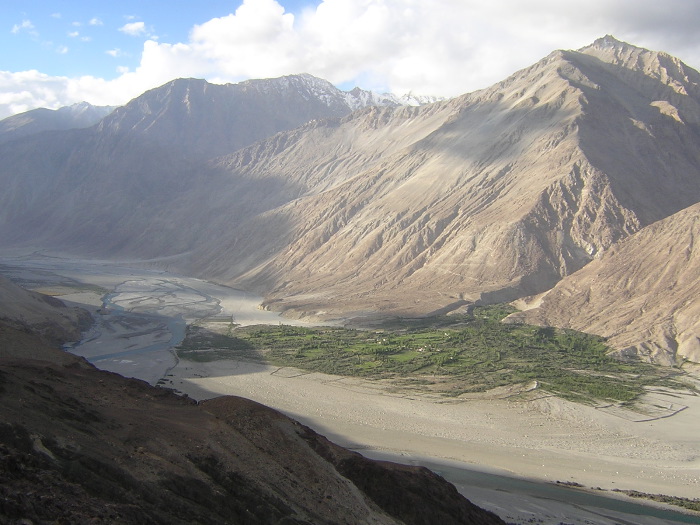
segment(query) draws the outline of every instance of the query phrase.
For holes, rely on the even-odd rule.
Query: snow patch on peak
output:
[[[593,45],[600,47],[614,48],[623,46],[627,44],[617,39],[613,36],[608,34],[603,37],[596,40]]]
[[[396,106],[400,105],[396,97],[390,94],[382,94],[371,91],[364,90],[358,87],[354,87],[351,91],[343,92],[346,103],[352,110],[360,109],[369,106]]]
[[[55,110],[59,113],[69,115],[76,117],[81,115],[92,114],[101,116],[105,116],[113,111],[117,106],[95,106],[87,102],[83,101],[68,106],[64,106]]]
[[[358,109],[369,106],[419,106],[435,102],[443,99],[439,97],[416,95],[411,92],[400,96],[390,93],[379,93],[372,91],[367,91],[357,87],[345,93],[347,104],[354,109]]]
[[[419,106],[441,101],[445,100],[445,97],[432,96],[428,95],[420,95],[409,92],[397,98],[403,105],[414,106]]]
[[[240,83],[246,88],[258,90],[266,95],[276,92],[296,92],[307,100],[318,100],[330,108],[346,107],[352,111],[370,106],[416,106],[434,102],[441,99],[435,97],[419,96],[412,93],[400,96],[389,93],[380,93],[366,90],[356,87],[349,91],[340,90],[330,82],[307,73],[301,73],[272,79],[258,80],[248,80]]]

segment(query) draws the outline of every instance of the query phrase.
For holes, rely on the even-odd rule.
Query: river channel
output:
[[[184,338],[187,324],[206,319],[219,318],[241,325],[256,324],[277,324],[285,320],[276,313],[258,309],[262,299],[252,294],[198,279],[155,270],[111,262],[68,259],[34,254],[26,257],[0,258],[0,272],[24,287],[60,297],[65,303],[90,310],[95,322],[79,341],[67,345],[66,349],[85,358],[99,368],[146,381],[155,385],[178,362],[174,349]]]

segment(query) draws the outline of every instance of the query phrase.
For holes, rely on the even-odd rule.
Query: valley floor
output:
[[[91,343],[73,350],[99,367],[175,389],[199,400],[222,395],[239,395],[276,408],[317,430],[337,443],[371,456],[380,456],[415,464],[439,463],[438,469],[476,470],[507,475],[489,489],[483,489],[484,478],[462,486],[465,495],[481,506],[495,511],[508,522],[523,523],[532,517],[536,523],[633,523],[638,524],[675,523],[680,513],[655,517],[649,504],[634,506],[636,510],[616,508],[601,511],[599,503],[575,503],[571,495],[582,491],[539,484],[538,491],[522,488],[512,491],[498,484],[515,485],[515,478],[579,484],[609,498],[619,496],[615,489],[697,498],[700,490],[700,396],[660,391],[652,392],[646,403],[659,409],[655,420],[620,409],[600,408],[570,403],[534,389],[526,399],[508,399],[509,392],[447,399],[438,395],[398,392],[386,383],[320,374],[241,361],[190,362],[172,354],[173,332],[181,325],[167,321],[175,319],[190,321],[211,315],[234,317],[239,324],[282,321],[274,313],[257,310],[258,298],[195,279],[113,264],[66,260],[0,260],[2,272],[36,289],[93,310],[100,323],[89,337]],[[102,299],[106,296],[117,315],[105,314]],[[145,320],[123,316],[128,311],[147,315]],[[686,517],[685,523],[700,523],[700,515]],[[550,487],[570,492],[550,496]]]

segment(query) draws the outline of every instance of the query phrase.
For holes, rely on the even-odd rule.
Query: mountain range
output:
[[[356,90],[347,93],[307,74],[224,86],[183,78],[143,94],[88,128],[40,132],[0,143],[0,246],[52,250],[81,256],[138,260],[264,294],[265,306],[298,317],[369,320],[377,316],[446,314],[469,304],[526,300],[529,309],[511,319],[580,329],[606,335],[621,355],[639,355],[658,362],[700,361],[700,347],[692,313],[695,309],[693,227],[700,195],[700,74],[669,54],[643,49],[606,36],[577,51],[557,51],[489,88],[442,101],[410,107]]]

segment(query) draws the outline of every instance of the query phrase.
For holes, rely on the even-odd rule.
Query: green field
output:
[[[538,387],[570,400],[592,403],[601,401],[631,403],[649,386],[680,386],[681,372],[676,369],[659,367],[639,362],[622,362],[607,355],[610,349],[602,338],[574,331],[499,322],[513,309],[502,305],[474,308],[469,315],[439,317],[427,319],[387,321],[381,329],[361,330],[331,327],[306,328],[283,325],[266,325],[239,327],[229,324],[217,330],[202,326],[192,326],[177,353],[182,357],[191,360],[244,359],[332,374],[390,380],[397,388],[436,392],[448,396],[487,391],[493,388],[537,383]]]

